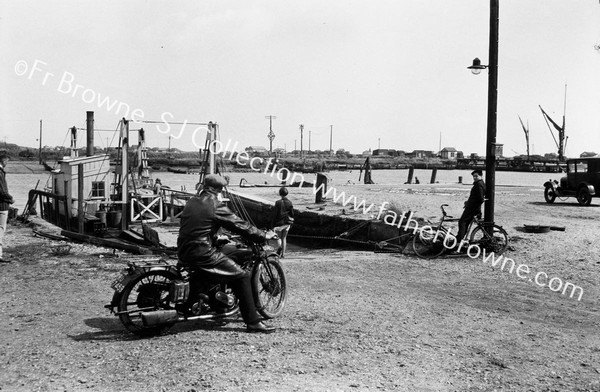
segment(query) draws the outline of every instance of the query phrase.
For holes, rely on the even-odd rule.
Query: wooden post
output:
[[[281,170],[282,176],[282,178],[281,185],[285,185],[287,181],[289,174],[289,170],[286,168],[285,168]]]
[[[432,171],[430,182],[430,184],[434,184],[435,182],[438,168],[433,168]]]
[[[83,206],[84,192],[84,164],[78,164],[78,232],[82,234],[84,233],[84,210]]]
[[[127,230],[127,211],[129,200],[129,164],[128,159],[129,137],[129,121],[124,118],[123,117],[121,131],[122,144],[121,155],[121,230],[123,231]]]
[[[66,222],[65,226],[70,229],[70,223],[72,203],[72,191],[69,180],[64,180],[65,200],[65,214]],[[55,213],[56,215],[56,222],[58,222],[60,214],[59,215],[58,199],[55,199],[56,205]]]
[[[412,182],[413,177],[414,173],[414,167],[410,166],[412,167],[409,168],[408,177],[406,184],[411,184]]]
[[[320,189],[321,190],[317,192],[316,191],[315,199],[315,203],[322,203],[323,201],[324,195],[326,194],[327,190],[327,178],[324,174],[320,173],[317,173],[316,189]],[[322,188],[321,189],[319,188],[322,184]]]

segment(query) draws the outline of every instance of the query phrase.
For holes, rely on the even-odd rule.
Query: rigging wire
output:
[[[136,123],[160,124],[164,124],[185,125],[195,125],[208,126],[209,124],[210,123],[206,123],[186,122],[179,122],[159,121],[152,121],[148,120],[142,121],[136,121],[130,120]]]

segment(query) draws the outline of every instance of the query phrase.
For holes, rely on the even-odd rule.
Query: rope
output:
[[[197,125],[208,126],[209,124],[210,123],[205,123],[185,122],[176,122],[156,121],[152,121],[149,120],[145,121],[135,121],[133,122],[139,123],[158,124],[166,124],[185,125]]]
[[[247,210],[244,206],[239,196],[229,193],[228,193],[230,201],[231,201],[233,208],[241,218],[251,223],[255,226],[256,226],[250,216]]]

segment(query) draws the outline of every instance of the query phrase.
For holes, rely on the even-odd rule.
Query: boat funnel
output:
[[[86,142],[87,140],[86,149],[86,156],[94,156],[94,111],[87,111],[86,114],[87,114],[86,121],[87,135]]]

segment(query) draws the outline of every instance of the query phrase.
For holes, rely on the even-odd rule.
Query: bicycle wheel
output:
[[[257,310],[262,316],[268,319],[276,317],[282,313],[285,304],[286,296],[286,282],[283,269],[276,256],[272,255],[266,259],[256,263],[253,270],[251,284]]]
[[[170,283],[173,279],[172,275],[164,271],[150,271],[140,276],[131,282],[123,289],[118,306],[119,317],[123,325],[131,332],[141,336],[152,336],[162,334],[175,323],[170,323],[150,326],[146,326],[143,321],[141,316],[142,312],[146,312],[160,310],[169,310],[173,309],[169,300],[169,287]]]
[[[493,234],[491,235],[485,231],[483,226],[476,227],[471,234],[469,244],[472,245],[476,245],[489,252],[493,252],[498,255],[503,253],[507,249],[509,238],[505,230],[501,227],[494,224],[493,227]]]
[[[441,230],[429,233],[422,230],[413,237],[413,250],[418,257],[425,259],[432,259],[441,255],[446,249],[444,245],[444,239],[446,235],[446,231]]]

